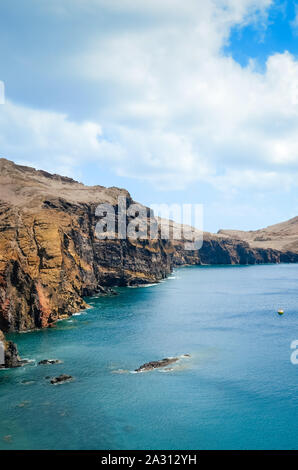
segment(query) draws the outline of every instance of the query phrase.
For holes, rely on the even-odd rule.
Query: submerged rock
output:
[[[152,370],[158,368],[165,367],[178,361],[179,361],[179,358],[177,357],[173,357],[175,358],[165,358],[161,360],[148,362],[142,365],[137,369],[135,369],[135,372],[143,372]]]
[[[72,376],[64,374],[61,374],[60,376],[52,378],[50,382],[52,383],[50,384],[58,384],[67,382],[72,380],[73,378]]]
[[[45,359],[40,361],[39,360],[38,365],[48,365],[61,364],[62,362],[61,360],[55,359]]]

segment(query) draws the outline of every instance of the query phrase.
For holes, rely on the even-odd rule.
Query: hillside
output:
[[[298,217],[295,217],[287,221],[280,223],[259,230],[244,232],[246,231],[228,230],[219,230],[218,235],[226,236],[234,240],[237,239],[247,242],[252,248],[271,249],[277,250],[283,252],[288,252],[298,253]]]

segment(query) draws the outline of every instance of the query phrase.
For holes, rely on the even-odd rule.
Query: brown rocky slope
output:
[[[288,252],[294,253],[298,253],[298,217],[295,217],[287,221],[258,230],[245,232],[246,231],[228,230],[221,230],[217,233],[221,236],[226,236],[233,240],[238,239],[247,242],[251,247],[261,249],[273,249],[284,253]]]
[[[18,165],[5,159],[0,159],[0,330],[6,332],[19,331],[50,326],[60,319],[86,307],[84,296],[108,292],[109,287],[155,282],[167,276],[175,266],[186,264],[249,264],[273,262],[298,262],[298,250],[287,246],[276,250],[274,246],[251,244],[249,239],[233,236],[229,233],[213,234],[205,233],[203,247],[198,251],[185,251],[183,241],[163,240],[160,236],[155,240],[98,240],[94,231],[99,218],[94,214],[99,203],[111,203],[117,212],[118,195],[125,197],[129,206],[133,201],[128,192],[115,187],[107,188],[100,186],[88,187],[71,179]]]

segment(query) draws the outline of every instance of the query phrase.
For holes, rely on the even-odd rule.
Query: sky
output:
[[[215,232],[222,228],[253,230],[298,216],[298,2],[278,0],[92,0],[0,0],[0,79],[5,85],[5,104],[0,104],[0,155],[16,162],[72,177],[89,185],[119,186],[128,189],[134,199],[145,204],[204,204],[204,230]]]

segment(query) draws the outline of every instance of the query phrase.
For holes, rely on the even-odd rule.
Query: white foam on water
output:
[[[146,288],[154,286],[156,286],[160,283],[153,283],[151,284],[138,285],[132,286],[127,286],[127,287],[132,289],[135,288]]]
[[[26,386],[31,385],[37,382],[34,380],[27,380],[29,381],[19,382],[22,386]]]
[[[24,366],[32,364],[35,366],[37,365],[37,360],[35,359],[22,358],[23,361],[27,361],[22,365]]]

